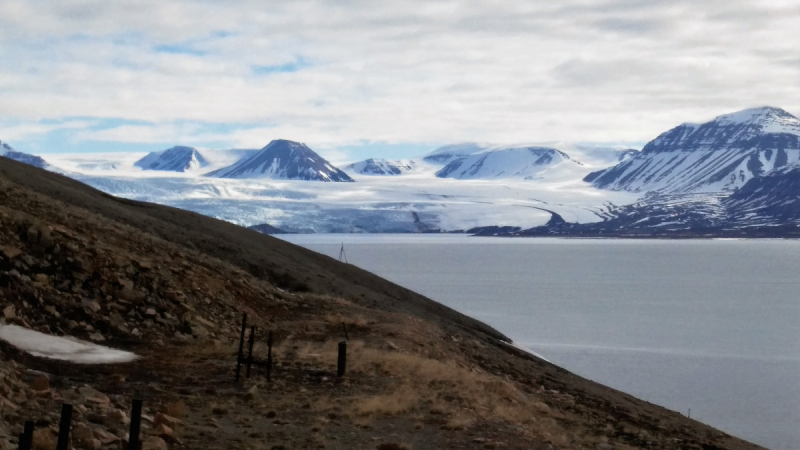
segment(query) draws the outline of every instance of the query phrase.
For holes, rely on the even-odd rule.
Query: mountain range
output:
[[[342,171],[302,143],[278,138],[259,150],[206,150],[180,146],[131,159],[131,163],[98,159],[85,163],[66,164],[86,156],[50,155],[45,159],[16,151],[2,143],[2,155],[65,174],[113,194],[176,206],[249,226],[263,225],[259,231],[272,232],[270,225],[287,232],[431,232],[471,230],[493,234],[684,235],[700,230],[710,234],[760,233],[768,227],[786,235],[786,227],[800,226],[800,120],[780,108],[762,107],[722,115],[704,123],[685,123],[663,133],[638,150],[559,143],[496,146],[488,143],[460,143],[440,147],[419,158],[408,160],[369,159],[344,165]],[[284,180],[292,183],[275,185],[272,180]]]

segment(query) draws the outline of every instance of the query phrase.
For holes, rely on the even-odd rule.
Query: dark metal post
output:
[[[69,443],[69,437],[73,405],[65,403],[62,406],[56,450],[67,450]]]
[[[243,352],[244,338],[246,326],[247,318],[247,314],[243,312],[242,324],[240,338],[240,342],[237,360],[237,366],[235,379],[238,383],[240,376],[240,372],[243,356]]]
[[[141,419],[142,407],[142,399],[133,399],[132,406],[130,427],[128,445],[128,450],[139,450],[139,443]]]
[[[344,376],[346,367],[346,350],[347,342],[340,342],[338,345],[338,358],[337,373],[337,377],[341,377]]]
[[[255,333],[256,327],[252,325],[249,340],[249,349],[247,363],[246,378],[250,377],[251,368],[253,361],[253,349],[255,338]]]
[[[24,432],[20,435],[19,446],[19,450],[31,450],[32,442],[34,427],[34,421],[26,421],[24,425]]]
[[[270,382],[271,380],[272,358],[273,335],[273,332],[270,330],[268,334],[268,346],[267,369],[267,381]]]

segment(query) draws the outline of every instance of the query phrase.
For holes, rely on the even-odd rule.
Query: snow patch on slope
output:
[[[0,325],[0,339],[25,352],[37,357],[61,360],[82,364],[108,364],[129,362],[134,360],[138,357],[130,352],[115,349],[80,340],[72,337],[60,337],[49,335],[15,325]]]

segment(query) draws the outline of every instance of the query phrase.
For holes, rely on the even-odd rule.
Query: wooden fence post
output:
[[[24,425],[24,432],[20,435],[19,446],[19,450],[31,450],[34,427],[34,421],[26,421]]]
[[[253,362],[253,349],[255,338],[255,333],[256,327],[252,325],[249,340],[249,347],[247,363],[246,378],[250,378],[251,367]]]
[[[268,334],[268,346],[267,369],[267,381],[269,382],[271,381],[272,359],[273,334],[274,333],[270,330]]]
[[[347,343],[343,341],[344,342],[339,342],[338,347],[338,358],[337,373],[337,377],[341,377],[344,376],[346,367],[346,349]]]
[[[64,403],[62,406],[56,450],[68,450],[71,419],[73,408],[72,404]]]
[[[243,352],[244,338],[247,320],[247,314],[243,312],[242,324],[240,338],[240,342],[237,360],[237,367],[236,372],[235,379],[238,383],[240,376],[240,372],[243,356]]]
[[[128,450],[139,450],[140,445],[139,443],[141,419],[142,407],[142,399],[133,399],[132,404],[130,428],[128,443]]]

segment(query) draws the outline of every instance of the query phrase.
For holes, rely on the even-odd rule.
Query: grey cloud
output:
[[[305,140],[329,146],[361,140],[411,141],[474,140],[499,142],[541,140],[647,140],[671,124],[707,118],[740,106],[771,104],[800,112],[800,69],[795,54],[800,45],[795,29],[799,16],[795,1],[674,1],[628,0],[532,2],[322,1],[235,1],[231,2],[99,1],[8,2],[0,2],[0,90],[0,119],[31,120],[71,117],[111,117],[152,122],[198,121],[210,123],[263,124],[302,135]],[[256,76],[252,66],[279,67],[300,59],[309,63],[293,72]],[[156,47],[189,46],[194,52],[158,53]]]

